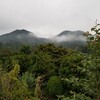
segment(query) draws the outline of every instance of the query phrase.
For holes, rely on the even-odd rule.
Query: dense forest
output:
[[[88,52],[82,52],[76,49],[65,48],[61,46],[55,46],[54,44],[50,44],[40,45],[36,47],[34,47],[26,45],[21,46],[19,50],[14,50],[6,48],[0,48],[0,100],[100,100],[100,28],[97,27],[100,25],[96,25],[90,30],[96,33],[95,34],[85,33],[84,34],[87,38],[87,44]]]

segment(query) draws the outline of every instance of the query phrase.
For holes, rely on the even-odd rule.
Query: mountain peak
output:
[[[64,31],[57,35],[58,37],[62,36],[71,35],[82,35],[84,32],[80,30],[75,31],[71,31],[67,30],[65,31]]]
[[[24,29],[18,30],[20,29],[18,29],[13,31],[9,34],[26,34],[33,33]]]
[[[62,36],[67,34],[71,32],[72,31],[66,30],[57,35],[58,36]]]

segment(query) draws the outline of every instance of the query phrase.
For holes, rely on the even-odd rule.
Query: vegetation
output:
[[[90,30],[96,32],[93,35],[89,33],[84,33],[85,36],[87,36],[87,40],[88,52],[86,53],[81,52],[75,49],[64,48],[61,46],[56,46],[53,44],[49,44],[41,45],[36,47],[24,46],[20,47],[20,49],[15,51],[11,49],[4,48],[0,47],[0,100],[100,100],[100,48],[100,28],[98,28],[99,24],[98,24]]]

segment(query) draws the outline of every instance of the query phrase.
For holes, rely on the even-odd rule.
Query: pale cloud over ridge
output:
[[[100,14],[99,12],[100,8],[99,3],[100,5],[100,0],[0,0],[0,34],[1,34],[12,31],[16,29],[19,29],[24,28],[35,33],[36,35],[41,36],[48,37],[53,36],[65,30],[81,30],[86,31],[90,29],[93,26],[96,19],[100,20]]]

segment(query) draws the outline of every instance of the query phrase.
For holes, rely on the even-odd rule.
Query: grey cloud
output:
[[[59,33],[64,30],[81,30],[86,31],[90,29],[93,26],[96,19],[100,20],[100,15],[99,10],[100,8],[99,3],[100,5],[100,0],[0,0],[0,34],[3,34],[3,32],[8,32],[15,29],[19,29],[24,28],[35,33],[39,36],[44,36],[46,37],[55,35]]]
[[[64,36],[64,35],[60,37],[56,37],[52,39],[52,41],[60,43],[60,42],[64,42],[67,41],[65,42],[73,41],[77,41],[77,40],[81,41],[85,41],[87,40],[83,37],[78,38],[80,37],[77,38],[76,35],[72,35]]]

